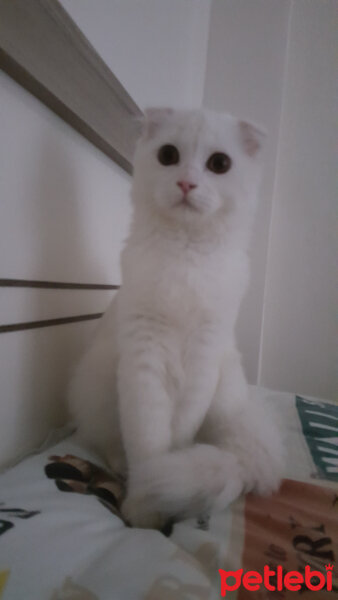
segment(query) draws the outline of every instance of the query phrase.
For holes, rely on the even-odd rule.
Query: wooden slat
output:
[[[100,318],[104,313],[95,313],[93,314],[79,315],[60,318],[53,319],[49,319],[19,323],[3,325],[0,325],[0,333],[7,333],[17,331],[47,327],[72,323],[91,320]]]
[[[142,114],[138,107],[57,0],[0,0],[0,67],[18,82],[36,96],[84,136],[127,171],[131,173],[131,158],[139,131],[138,117]]]
[[[5,278],[0,278],[0,287],[7,287],[30,288],[53,289],[71,289],[94,290],[118,290],[120,286],[112,284],[101,284],[79,283],[57,282],[48,281],[32,280],[15,279]]]

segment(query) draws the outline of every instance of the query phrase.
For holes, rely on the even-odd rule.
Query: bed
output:
[[[98,456],[80,445],[71,425],[51,433],[44,446],[0,474],[0,599],[7,600],[210,600],[224,597],[242,600],[295,597],[295,592],[286,590],[284,575],[292,570],[304,575],[306,567],[318,573],[310,580],[320,599],[338,597],[338,579],[334,567],[338,552],[338,404],[251,387],[252,401],[261,395],[273,405],[287,424],[287,464],[280,491],[267,499],[249,495],[240,498],[221,514],[207,515],[173,524],[163,532],[131,528],[120,515],[119,508],[124,493],[125,481],[117,474],[109,473]],[[229,571],[263,573],[264,565],[274,572],[269,584],[275,591],[267,590],[263,584],[256,590],[229,576]],[[313,598],[313,592],[303,583],[299,592],[302,599]],[[326,590],[331,577],[332,591]]]

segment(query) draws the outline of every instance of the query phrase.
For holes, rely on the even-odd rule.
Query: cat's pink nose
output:
[[[188,181],[178,181],[177,184],[178,187],[180,187],[184,194],[184,195],[188,194],[191,190],[197,187],[197,184],[192,183]]]

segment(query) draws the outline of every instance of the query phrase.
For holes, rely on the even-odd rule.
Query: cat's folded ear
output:
[[[245,121],[239,121],[239,126],[240,138],[243,149],[248,156],[254,157],[260,153],[265,141],[266,136],[266,132],[260,128],[253,124]]]
[[[166,108],[149,108],[145,109],[143,118],[142,119],[142,137],[145,139],[151,139],[156,133],[161,126],[166,123],[166,122],[174,112],[172,108]]]

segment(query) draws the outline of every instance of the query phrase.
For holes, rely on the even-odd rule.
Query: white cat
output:
[[[283,463],[283,452],[279,429],[264,408],[251,403],[235,340],[234,328],[241,300],[248,282],[248,245],[260,175],[260,154],[264,135],[254,126],[227,115],[201,110],[148,109],[142,135],[136,149],[132,194],[134,212],[130,235],[122,255],[122,286],[102,320],[96,339],[77,369],[70,389],[70,404],[83,440],[100,449],[113,469],[128,468],[128,493],[122,510],[135,526],[159,526],[166,518],[195,515],[204,510],[224,508],[243,491],[253,490],[267,494],[278,487]]]

